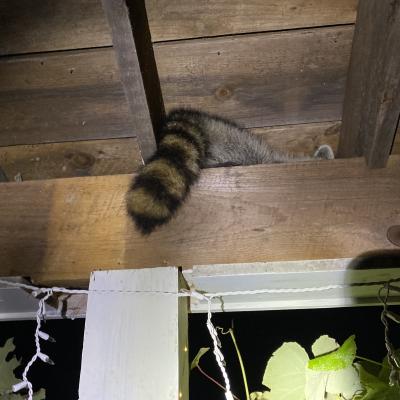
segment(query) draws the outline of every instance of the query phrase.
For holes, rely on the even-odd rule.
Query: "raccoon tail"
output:
[[[201,166],[206,156],[208,145],[206,134],[202,131],[197,113],[185,110],[176,110],[168,115],[161,132],[162,138],[155,153],[134,179],[127,193],[126,200],[128,214],[131,216],[136,226],[141,233],[146,235],[151,233],[157,227],[166,223],[171,219],[178,208],[182,205],[189,193],[191,187],[199,177]]]

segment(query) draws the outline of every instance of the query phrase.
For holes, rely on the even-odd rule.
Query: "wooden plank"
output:
[[[223,115],[234,119],[247,127],[256,126],[265,126],[336,120],[341,118],[344,87],[353,31],[352,27],[333,27],[264,34],[258,34],[174,42],[160,43],[154,46],[164,99],[168,110],[174,107],[188,106]]]
[[[164,115],[164,107],[158,75],[154,57],[144,0],[101,0],[112,32],[112,39],[118,62],[121,80],[128,103],[130,114],[144,160],[148,159],[156,150],[156,143],[155,132],[159,132],[162,119]]]
[[[332,121],[326,122],[275,126],[269,127],[251,128],[250,131],[261,136],[270,144],[274,147],[283,151],[287,151],[295,153],[313,154],[318,147],[323,144],[329,144],[335,152],[336,151],[341,123],[340,121]]]
[[[33,56],[13,57],[0,59],[0,115],[2,126],[0,130],[0,145],[31,144],[38,143],[134,136],[136,133],[132,126],[116,63],[112,48],[87,51],[78,51],[44,54]]]
[[[122,174],[135,172],[143,163],[136,138],[98,140],[32,145],[27,145],[0,147],[0,164],[9,180],[12,181],[15,176],[19,174],[24,181],[29,180],[60,178],[79,176],[90,176]]]
[[[153,399],[155,393],[165,400],[188,399],[189,366],[188,362],[187,299],[171,295],[180,289],[178,268],[155,268],[151,269],[116,271],[99,271],[92,274],[90,284],[85,329],[79,390],[79,398],[87,400],[103,400],[107,399],[124,400],[128,398],[139,399]],[[164,292],[173,293],[169,295]]]
[[[159,41],[198,37],[277,30],[352,23],[355,19],[357,0],[314,0],[306,2],[302,0],[286,0],[282,1],[270,0],[249,0],[245,2],[238,0],[222,0],[215,2],[188,0],[171,0],[167,1],[147,0],[146,5],[149,17],[149,23],[153,41]],[[20,0],[16,2],[11,0],[1,0],[0,5],[0,55],[40,52],[108,46],[112,44],[111,33],[99,0],[71,0],[67,2],[60,0]]]
[[[188,267],[201,264],[318,259],[352,257],[370,250],[396,248],[385,238],[388,227],[400,223],[399,205],[400,201],[400,156],[392,156],[386,169],[369,170],[362,159],[352,159],[257,166],[212,169],[204,171],[190,198],[174,220],[148,237],[143,237],[136,231],[125,210],[124,197],[131,180],[131,175],[75,178],[14,183],[1,183],[0,188],[0,243],[0,276],[16,275],[30,276],[38,282],[86,283],[92,269],[137,268],[165,265],[183,265]]]
[[[400,115],[400,0],[390,1],[365,0],[359,3],[358,15],[346,91],[346,99],[344,104],[343,123],[341,137],[339,145],[339,156],[348,157],[365,155],[369,167],[384,167],[389,157]]]
[[[70,0],[66,2],[62,0],[43,0],[39,1],[31,0],[0,0],[0,55],[40,52],[71,49],[88,48],[111,45],[111,39],[110,30],[106,21],[100,0]]]
[[[356,15],[357,0],[314,0],[306,2],[302,0],[250,0],[246,1],[240,0],[221,0],[217,1],[197,0],[168,0],[164,1],[156,0],[147,0],[146,2],[153,41],[160,41],[243,33],[321,26],[354,23]]]
[[[167,108],[186,105],[222,114],[248,126],[265,126],[340,119],[345,76],[351,40],[351,28],[338,28],[318,29],[277,34],[265,34],[172,43],[155,47],[157,61]],[[87,51],[77,51],[0,59],[0,116],[2,123],[0,130],[0,146],[133,136],[138,132],[133,129],[112,48]]]

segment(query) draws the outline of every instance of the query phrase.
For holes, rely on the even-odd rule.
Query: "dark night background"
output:
[[[326,334],[336,339],[340,344],[352,334],[356,334],[357,354],[379,361],[385,356],[383,336],[383,326],[380,320],[381,307],[351,308],[229,313],[217,313],[213,315],[213,324],[229,329],[234,320],[235,335],[241,351],[248,377],[250,391],[262,390],[261,382],[267,358],[285,341],[297,341],[309,352],[312,342],[321,335]],[[77,400],[80,364],[84,327],[84,319],[47,321],[42,329],[58,340],[55,344],[43,342],[43,351],[55,361],[56,365],[52,366],[37,362],[33,368],[30,376],[37,387],[44,387],[47,391],[46,400]],[[33,334],[35,326],[34,321],[0,322],[0,347],[8,337],[15,337],[16,355],[21,358],[24,365],[34,353]],[[206,314],[191,314],[189,320],[190,360],[194,357],[200,347],[211,347],[211,341],[205,324]],[[228,372],[233,386],[232,390],[241,400],[245,400],[240,370],[235,351],[229,335],[220,336],[223,345],[222,350],[227,362]],[[190,375],[190,400],[208,399],[225,400],[224,393],[196,370]],[[201,360],[200,364],[203,369],[218,381],[223,382],[211,350]],[[396,347],[400,346],[400,328],[392,322],[391,337]],[[394,311],[400,312],[400,307],[390,307]]]

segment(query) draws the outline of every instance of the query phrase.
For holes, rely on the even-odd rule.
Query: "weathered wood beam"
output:
[[[246,127],[268,126],[337,120],[341,118],[345,83],[353,35],[353,26],[339,26],[279,32],[252,34],[159,43],[154,43],[154,48],[166,109],[187,106],[218,114],[233,119]]]
[[[204,171],[190,198],[174,220],[148,237],[139,234],[126,214],[124,199],[132,175],[74,178],[16,183],[1,183],[0,188],[0,276],[28,276],[41,283],[87,283],[91,270],[109,268],[138,268],[165,265],[181,265],[189,267],[200,264],[317,259],[353,257],[365,251],[397,248],[386,239],[387,228],[400,224],[399,206],[400,202],[400,156],[392,156],[386,169],[369,170],[362,159],[350,159],[315,162],[212,169]]]
[[[346,90],[344,105],[342,130],[339,143],[339,157],[352,157],[364,155],[369,167],[384,167],[387,162],[393,143],[400,114],[400,0],[364,0],[359,2],[358,13]]]
[[[133,133],[137,136],[142,154],[145,160],[153,154],[156,148],[155,132],[158,132],[164,111],[162,96],[153,50],[144,0],[101,0],[112,32],[112,39],[119,66],[121,79],[124,90],[128,103],[133,122]]]
[[[154,47],[166,108],[189,106],[216,113],[232,119],[248,127],[257,127],[337,120],[341,118],[346,74],[350,53],[353,29],[347,26],[281,32],[163,43]],[[99,48],[91,50],[60,52],[0,58],[0,146],[81,140],[102,139],[135,136],[132,119],[119,75],[118,67],[113,48]],[[221,78],[220,65],[225,67]]]
[[[169,0],[167,7],[160,6],[160,0],[146,0],[146,4],[151,34],[153,41],[161,41],[253,32],[337,25],[355,22],[357,0],[316,0],[305,2],[301,0],[263,0],[221,0],[207,3],[207,8],[204,3],[196,0]],[[39,2],[35,0],[1,0],[0,5],[0,55],[101,47],[112,45],[110,31],[99,0],[43,0]],[[35,29],[26,29],[27,25]]]
[[[28,145],[5,146],[0,148],[0,164],[9,180],[13,179],[19,173],[24,181],[29,180],[62,178],[80,176],[87,176],[110,175],[136,172],[143,163],[136,138],[115,138],[117,139],[94,140]]]

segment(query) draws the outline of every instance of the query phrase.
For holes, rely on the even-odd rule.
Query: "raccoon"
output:
[[[177,109],[169,113],[164,123],[157,151],[134,179],[126,196],[127,211],[134,221],[139,231],[146,235],[151,233],[159,226],[168,222],[188,196],[191,187],[199,177],[202,168],[291,162],[315,159],[333,159],[334,155],[330,146],[324,145],[318,148],[313,157],[296,155],[279,151],[273,148],[260,137],[251,133],[232,122],[214,115],[188,109]]]

